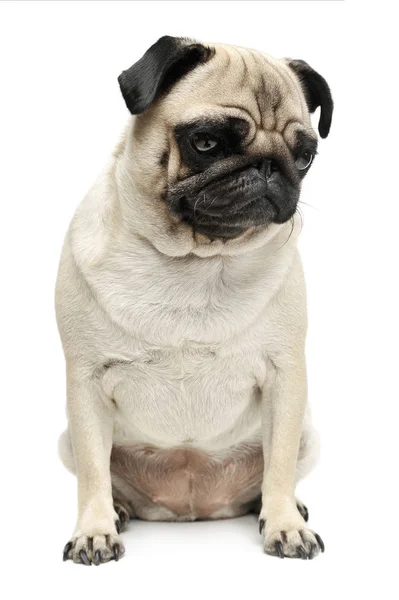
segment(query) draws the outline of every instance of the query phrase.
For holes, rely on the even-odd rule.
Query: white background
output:
[[[77,598],[115,597],[150,598],[304,598],[397,597],[394,568],[399,550],[396,483],[398,475],[398,296],[397,292],[399,216],[397,187],[398,101],[394,88],[398,68],[393,16],[387,3],[315,2],[93,2],[0,2],[1,278],[2,282],[1,339],[2,350],[1,405],[2,514],[1,526],[2,580],[6,597]],[[53,292],[62,240],[75,207],[93,182],[119,138],[128,114],[118,89],[117,76],[139,58],[157,38],[165,34],[193,37],[205,42],[219,41],[258,48],[274,55],[305,59],[325,76],[332,90],[336,106],[330,138],[320,143],[320,153],[306,180],[302,196],[305,222],[300,244],[306,272],[309,301],[309,332],[307,349],[311,405],[323,444],[319,467],[299,486],[298,495],[310,508],[310,525],[325,539],[326,553],[311,562],[274,559],[263,554],[254,516],[221,522],[178,524],[132,522],[124,538],[127,554],[120,562],[89,568],[61,561],[61,551],[73,530],[76,507],[75,479],[65,471],[56,454],[57,435],[66,427],[64,362],[55,322]]]

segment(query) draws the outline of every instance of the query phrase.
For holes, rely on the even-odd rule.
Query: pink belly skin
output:
[[[260,494],[263,471],[263,458],[261,446],[242,445],[233,447],[221,458],[216,458],[196,449],[184,447],[161,449],[154,446],[114,446],[111,455],[111,468],[115,495],[130,504],[133,513],[140,518],[152,520],[190,520],[234,517],[248,512]]]

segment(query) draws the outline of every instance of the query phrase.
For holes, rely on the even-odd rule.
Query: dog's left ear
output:
[[[145,111],[161,94],[166,92],[175,82],[201,63],[205,63],[214,53],[212,49],[192,40],[167,36],[163,36],[147,50],[140,60],[128,69],[122,72],[118,80],[123,97],[129,110],[133,114],[139,114]]]
[[[310,114],[313,113],[319,106],[321,107],[320,116],[318,127],[319,133],[322,138],[326,138],[329,133],[332,119],[333,109],[333,102],[330,89],[325,79],[308,65],[304,60],[296,60],[286,59],[288,65],[295,73],[299,79],[302,88],[304,92]]]

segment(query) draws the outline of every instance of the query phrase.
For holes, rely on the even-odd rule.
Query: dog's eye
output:
[[[304,152],[301,156],[296,159],[295,164],[298,170],[302,171],[303,170],[307,169],[311,164],[313,160],[314,156],[311,152]]]
[[[213,137],[206,133],[196,133],[191,138],[191,143],[194,148],[197,152],[204,153],[208,152],[208,151],[217,149],[220,143],[220,142],[217,138]]]

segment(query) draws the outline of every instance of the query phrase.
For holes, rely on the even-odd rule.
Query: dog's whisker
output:
[[[194,215],[194,219],[196,216],[196,208],[198,203],[200,199],[201,198],[197,198],[197,200],[195,202],[193,210]],[[205,200],[205,191],[204,193],[204,202]]]
[[[299,200],[299,204],[302,204],[307,206],[315,210],[319,210],[313,205],[308,203],[301,200]]]

